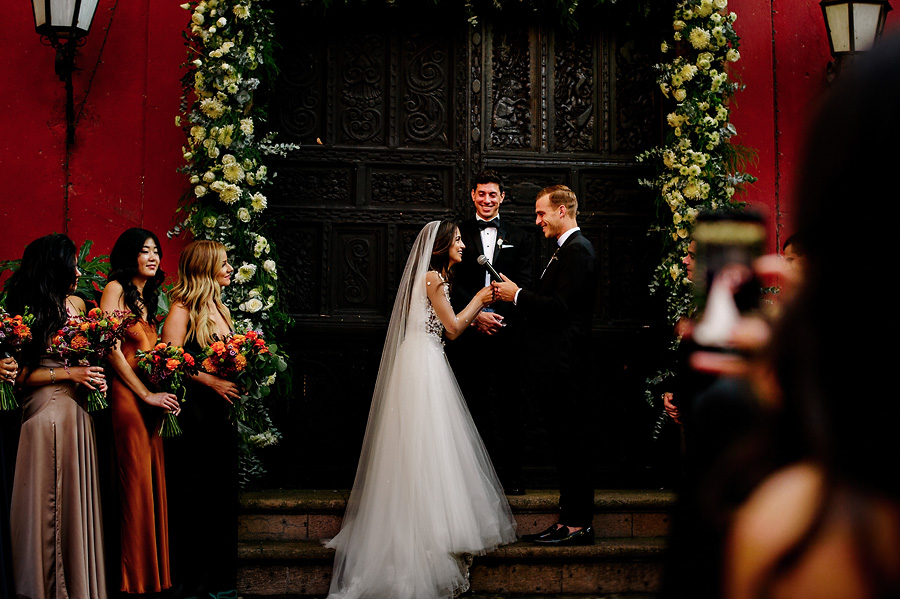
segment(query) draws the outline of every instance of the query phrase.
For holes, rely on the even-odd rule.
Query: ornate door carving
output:
[[[583,25],[576,35],[540,22],[483,23],[473,28],[457,15],[451,20],[436,9],[397,21],[398,11],[369,9],[364,15],[349,9],[323,17],[310,7],[284,6],[278,20],[293,23],[291,30],[280,31],[282,75],[276,90],[271,126],[282,140],[300,144],[300,149],[271,163],[278,176],[269,201],[279,221],[275,229],[289,309],[296,320],[291,345],[296,375],[293,398],[278,417],[286,438],[268,466],[279,484],[350,484],[396,286],[414,237],[425,222],[449,216],[462,218],[470,214],[469,181],[473,172],[488,167],[502,171],[509,183],[503,216],[535,231],[538,270],[550,255],[533,224],[534,193],[548,184],[564,183],[575,189],[580,201],[579,223],[600,252],[603,272],[595,328],[599,398],[624,393],[622,368],[631,368],[655,315],[646,296],[652,246],[647,236],[652,207],[651,197],[638,187],[635,154],[657,142],[660,130],[652,65],[655,41],[614,37],[615,24]],[[287,457],[316,454],[315,464]]]

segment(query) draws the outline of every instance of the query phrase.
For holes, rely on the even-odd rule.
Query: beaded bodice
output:
[[[431,302],[426,295],[425,301],[426,303],[426,313],[425,328],[426,332],[435,336],[439,339],[442,337],[444,331],[444,327],[440,319],[436,313]],[[445,295],[449,302],[449,286],[445,282],[442,286]],[[444,278],[438,273],[438,275],[443,282]]]

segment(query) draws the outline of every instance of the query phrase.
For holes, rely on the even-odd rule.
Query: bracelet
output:
[[[51,384],[55,384],[56,382],[54,368],[50,367],[52,368],[49,368],[51,381]]]

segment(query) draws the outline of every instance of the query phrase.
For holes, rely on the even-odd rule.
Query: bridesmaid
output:
[[[26,247],[19,270],[8,280],[7,308],[12,313],[24,313],[26,305],[35,316],[32,328],[33,340],[23,348],[17,383],[24,390],[22,423],[13,486],[11,512],[11,540],[16,595],[21,598],[44,599],[60,597],[103,599],[107,596],[102,548],[101,519],[93,422],[86,408],[86,390],[106,389],[105,377],[100,366],[68,366],[43,354],[52,335],[68,316],[84,311],[84,301],[72,295],[78,275],[75,244],[65,235],[54,234],[37,239]]]
[[[237,429],[229,420],[229,404],[240,396],[235,383],[201,372],[190,381],[179,422],[184,435],[169,441],[167,448],[167,468],[172,509],[170,513],[173,535],[172,539],[174,570],[186,596],[236,597],[238,480],[237,475]],[[162,332],[162,341],[183,346],[191,353],[196,353],[232,329],[230,313],[221,298],[222,288],[230,285],[233,269],[228,262],[224,246],[213,241],[199,240],[186,245],[180,256],[177,281],[170,293],[171,307]]]
[[[110,383],[110,403],[117,470],[120,525],[118,539],[106,539],[109,545],[118,544],[120,563],[113,566],[120,571],[119,588],[123,593],[158,593],[172,586],[170,576],[167,507],[163,442],[157,433],[164,410],[178,412],[180,402],[172,393],[151,393],[136,373],[138,350],[148,351],[157,344],[156,328],[152,323],[156,314],[159,288],[166,275],[158,267],[162,255],[157,235],[144,229],[131,227],[117,239],[110,256],[111,271],[99,305],[104,312],[127,311],[132,318],[124,337],[107,358],[113,372]],[[110,546],[110,555],[116,551]]]
[[[12,441],[9,437],[9,426],[10,420],[5,413],[0,412],[0,597],[14,596],[12,581],[11,561],[9,543],[9,481],[7,477],[7,472],[11,472],[11,468],[7,469],[6,457],[8,444]],[[15,383],[18,367],[16,360],[12,357],[0,358],[0,383]]]

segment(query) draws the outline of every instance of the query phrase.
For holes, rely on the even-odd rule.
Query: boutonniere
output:
[[[505,239],[499,238],[498,237],[497,243],[497,247],[498,249],[514,247],[514,245],[512,244],[508,244]]]

